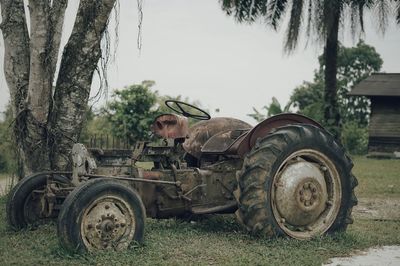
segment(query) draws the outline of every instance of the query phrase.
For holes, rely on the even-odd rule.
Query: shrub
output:
[[[368,143],[368,131],[367,127],[361,126],[360,126],[355,122],[349,122],[345,124],[344,124],[342,128],[341,137],[342,142],[345,148],[350,154],[357,155],[362,155],[367,153]]]

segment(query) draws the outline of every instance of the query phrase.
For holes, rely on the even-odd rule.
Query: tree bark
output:
[[[15,119],[14,128],[14,135],[17,146],[16,148],[21,162],[28,162],[30,157],[25,151],[24,139],[28,133],[25,125],[26,119],[25,113],[27,104],[26,101],[28,91],[29,83],[30,64],[29,37],[26,20],[23,0],[0,0],[1,7],[2,21],[0,27],[3,35],[4,45],[4,72],[7,84],[10,92],[12,112]],[[18,173],[23,174],[24,170],[28,172],[30,167],[23,163],[19,165]]]
[[[68,0],[58,0],[53,2],[53,4],[50,10],[49,20],[51,27],[50,26],[49,38],[50,42],[49,44],[50,50],[49,54],[50,64],[49,69],[50,67],[50,72],[52,76],[51,79],[54,80],[54,75],[55,75],[58,58],[60,47],[61,40],[64,21],[65,11],[67,7]]]
[[[340,7],[334,7],[330,10],[332,17],[331,24],[327,28],[327,36],[324,54],[325,60],[325,66],[324,75],[325,79],[324,108],[324,123],[327,129],[337,138],[340,136],[340,119],[339,106],[337,100],[337,67],[338,45],[338,35],[340,19],[341,12]]]
[[[11,105],[14,116],[23,110],[25,105],[24,101],[27,94],[29,82],[29,63],[30,59],[29,52],[29,38],[24,9],[23,0],[0,0],[1,7],[2,21],[0,26],[3,36],[5,53],[4,56],[4,72],[7,83],[9,87],[11,99]]]
[[[40,0],[29,0],[30,26],[30,72],[27,99],[27,109],[25,113],[26,125],[27,135],[23,140],[25,153],[30,157],[28,161],[28,168],[29,172],[35,172],[39,170],[50,170],[48,146],[47,148],[47,124],[49,111],[51,100],[51,89],[52,83],[51,76],[49,72],[48,47],[48,41],[49,23],[48,19],[49,9],[49,2]]]
[[[69,40],[64,50],[56,86],[53,92],[54,77],[56,70],[64,20],[64,15],[69,0],[48,1],[38,0],[29,0],[29,5],[31,37],[28,32],[23,0],[0,0],[2,20],[0,27],[3,34],[5,53],[4,71],[11,98],[13,114],[16,119],[14,124],[15,138],[26,175],[31,173],[48,169],[66,169],[69,165],[69,155],[73,144],[78,141],[89,97],[93,74],[102,55],[101,46],[102,37],[107,25],[109,16],[117,0],[104,0],[100,1],[86,0],[81,0],[73,30]]]
[[[82,0],[79,6],[77,16],[71,36],[64,50],[54,96],[54,106],[51,119],[52,137],[52,145],[51,156],[53,169],[64,169],[70,167],[70,153],[73,144],[77,142],[81,131],[89,97],[93,75],[101,56],[101,40],[107,25],[109,16],[114,6],[116,0],[106,0],[100,1]]]

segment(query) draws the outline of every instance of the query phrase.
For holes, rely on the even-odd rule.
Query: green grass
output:
[[[368,159],[364,157],[357,157],[353,158],[354,164],[353,173],[358,178],[359,184],[356,190],[357,197],[372,198],[400,198],[400,160],[386,160]]]
[[[59,248],[57,240],[55,224],[41,226],[38,230],[32,231],[11,232],[7,227],[5,221],[5,197],[0,199],[0,264],[35,265],[40,264],[57,265],[195,265],[320,265],[331,257],[347,255],[357,249],[364,249],[372,246],[387,245],[400,245],[400,221],[392,221],[356,220],[345,233],[320,238],[309,241],[286,240],[282,238],[269,240],[248,235],[236,221],[233,215],[212,216],[193,223],[173,219],[163,220],[147,220],[145,238],[145,243],[141,246],[133,246],[129,250],[121,252],[99,252],[91,254],[79,255],[69,254]],[[371,192],[373,197],[400,197],[398,188],[399,182],[399,174],[394,171],[400,161],[383,161],[371,160],[358,157],[355,160],[355,171],[360,183],[359,194],[368,197]],[[385,177],[385,179],[376,182],[376,177]],[[387,188],[391,183],[395,185],[394,189]]]

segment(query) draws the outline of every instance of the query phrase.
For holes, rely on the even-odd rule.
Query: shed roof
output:
[[[357,96],[396,96],[400,97],[400,73],[373,73],[372,75],[358,83],[348,95]]]

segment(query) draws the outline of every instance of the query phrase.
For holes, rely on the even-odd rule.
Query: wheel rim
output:
[[[104,196],[91,203],[90,205],[85,211],[82,218],[81,229],[83,242],[88,250],[103,249],[110,249],[119,250],[126,249],[129,245],[134,237],[135,229],[134,211],[128,202],[122,198],[117,196]]]
[[[24,219],[27,224],[35,226],[36,225],[43,223],[45,223],[46,218],[50,218],[43,215],[42,214],[43,203],[40,196],[34,194],[36,193],[32,192],[31,192],[26,199],[24,203],[23,210]],[[44,190],[44,186],[42,189]]]
[[[308,239],[325,233],[331,226],[335,220],[339,212],[342,195],[340,178],[334,163],[325,155],[318,151],[309,149],[300,150],[290,155],[280,166],[273,180],[273,185],[271,191],[271,201],[274,217],[281,229],[288,235],[294,238],[301,239]]]
[[[47,191],[47,181],[42,185],[32,190],[26,198],[23,205],[23,214],[25,223],[34,227],[41,225],[46,223],[52,219],[58,217],[58,209],[49,206],[49,203],[46,194],[48,195],[50,191]],[[62,176],[56,176],[56,179],[54,179],[57,189],[67,187],[71,184],[66,181],[61,181]],[[47,176],[38,175],[38,179],[42,177],[47,179]],[[62,204],[57,198],[55,204]],[[53,193],[52,196],[56,196]]]

